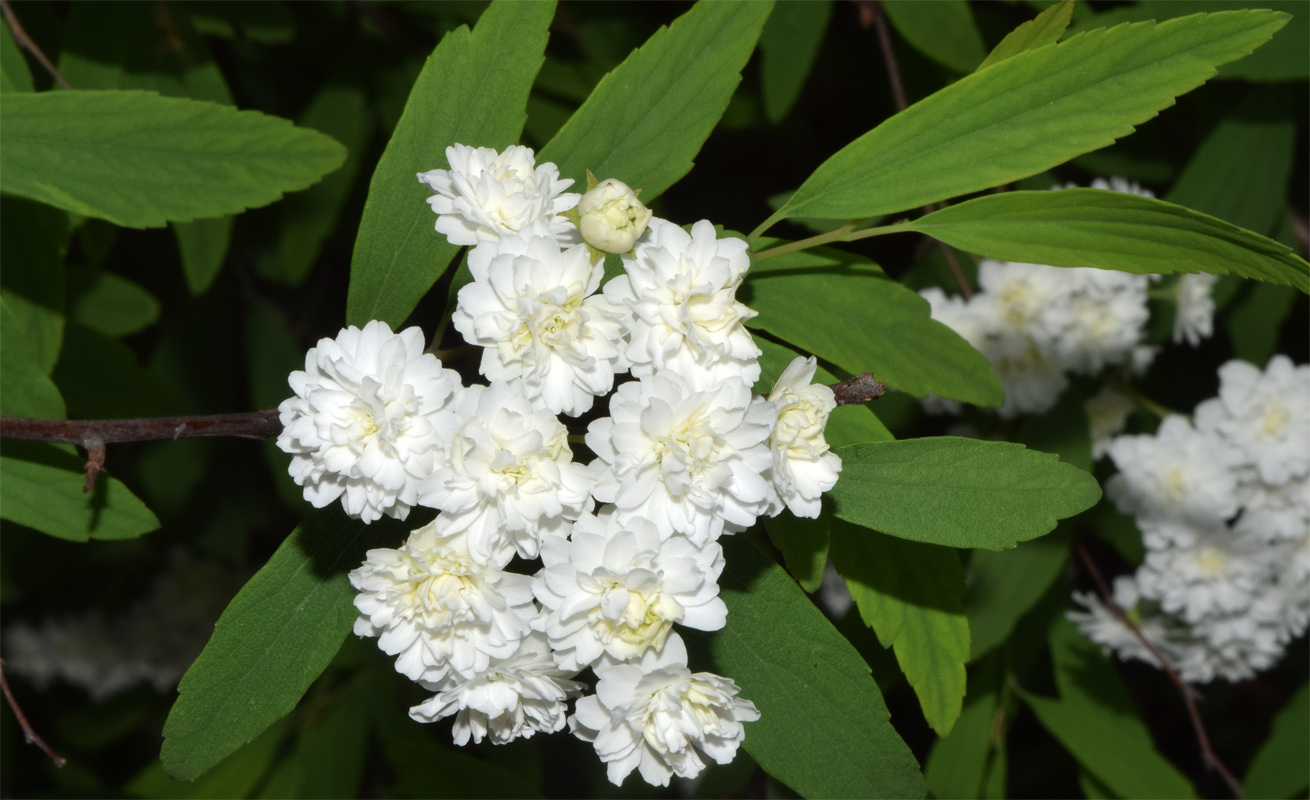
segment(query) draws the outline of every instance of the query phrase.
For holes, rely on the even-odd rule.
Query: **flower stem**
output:
[[[1101,382],[1109,388],[1124,395],[1141,407],[1159,419],[1163,419],[1167,417],[1178,413],[1152,400],[1133,388],[1115,378],[1107,376],[1101,376]]]

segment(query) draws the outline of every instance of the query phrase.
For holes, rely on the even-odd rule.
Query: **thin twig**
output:
[[[19,723],[27,743],[37,745],[47,755],[57,768],[63,768],[66,763],[66,759],[55,752],[32,728],[21,709],[8,684],[3,671],[4,661],[0,658],[0,689]]]
[[[46,56],[36,43],[30,38],[21,25],[7,0],[0,0],[0,8],[18,45],[29,52],[55,80],[64,90],[73,88],[66,79]]]
[[[1105,605],[1123,622],[1154,657],[1163,671],[1178,688],[1182,696],[1206,766],[1217,772],[1237,797],[1245,796],[1243,787],[1213,751],[1196,703],[1199,694],[1193,687],[1186,683],[1163,655],[1118,604],[1114,600],[1107,584],[1087,550],[1081,542],[1074,542],[1080,558],[1088,570]]]
[[[265,411],[219,415],[82,421],[42,419],[15,417],[0,417],[0,438],[75,444],[81,446],[88,454],[84,492],[89,492],[94,486],[97,475],[105,468],[105,444],[169,439],[226,436],[261,439],[279,434],[282,430],[278,410],[272,409]]]
[[[885,388],[883,383],[876,380],[872,373],[866,372],[840,382],[831,386],[838,406],[857,404],[863,404],[879,398],[884,394]]]

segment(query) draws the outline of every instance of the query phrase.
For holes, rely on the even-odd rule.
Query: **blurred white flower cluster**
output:
[[[1155,357],[1155,348],[1143,343],[1149,317],[1148,286],[1160,277],[1089,268],[1064,268],[984,259],[978,266],[978,291],[968,299],[947,295],[935,286],[919,293],[931,304],[933,318],[952,328],[987,357],[1005,388],[1005,400],[999,415],[1009,418],[1022,413],[1040,414],[1052,408],[1068,384],[1066,374],[1095,375],[1108,367],[1122,367],[1134,372],[1144,371]],[[1192,273],[1176,281],[1174,342],[1185,341],[1194,346],[1212,333],[1214,304],[1210,295],[1216,276]],[[1091,187],[1151,197],[1151,192],[1119,178],[1095,181]],[[931,396],[925,403],[929,411],[959,413],[959,403]]]
[[[824,427],[836,400],[830,387],[814,385],[815,359],[796,359],[767,398],[753,394],[760,352],[743,323],[755,314],[735,298],[750,264],[744,240],[718,237],[708,220],[685,229],[652,216],[625,185],[607,179],[579,199],[552,164],[537,165],[527,147],[496,151],[457,145],[446,150],[450,168],[421,174],[441,231],[454,244],[474,245],[466,258],[473,281],[459,290],[452,323],[468,342],[483,348],[479,370],[490,384],[468,386],[424,349],[417,327],[395,334],[381,321],[320,341],[290,380],[295,396],[283,402],[281,447],[294,455],[290,472],[316,507],[341,499],[347,512],[368,522],[385,515],[404,519],[415,504],[439,510],[435,521],[414,531],[400,549],[374,549],[350,578],[358,590],[356,634],[374,636],[402,673],[435,694],[410,712],[417,721],[454,717],[455,742],[504,742],[566,727],[594,746],[616,785],[635,769],[652,785],[699,774],[706,761],[730,762],[757,710],[728,678],[690,671],[677,625],[710,632],[724,627],[727,613],[717,582],[725,564],[719,536],[746,529],[764,514],[819,515],[820,496],[834,485],[842,464],[824,441]],[[608,394],[608,412],[572,438],[558,415],[577,417]],[[601,288],[604,267],[593,251],[623,252],[624,273]],[[595,694],[581,698],[570,718],[566,701],[588,689],[577,675],[589,668],[598,679]],[[596,457],[589,465],[575,462],[570,441],[584,440]],[[534,576],[509,571],[514,558],[542,560]]]
[[[1154,436],[1119,436],[1107,448],[1119,472],[1107,484],[1107,492],[1122,512],[1134,515],[1146,546],[1145,559],[1135,574],[1116,580],[1113,598],[1187,681],[1244,680],[1277,662],[1288,643],[1305,632],[1310,621],[1310,365],[1295,366],[1282,355],[1273,357],[1264,371],[1236,359],[1221,366],[1219,395],[1198,405],[1192,421],[1176,415],[1165,419]],[[1087,611],[1071,614],[1086,635],[1125,658],[1155,661],[1133,633],[1094,595],[1074,594]]]
[[[4,640],[5,668],[43,688],[57,679],[80,687],[98,702],[144,684],[159,692],[171,692],[212,635],[214,623],[242,584],[241,576],[214,562],[177,554],[167,570],[157,578],[150,592],[119,617],[109,617],[97,610],[47,620],[36,626],[19,621],[6,627]]]

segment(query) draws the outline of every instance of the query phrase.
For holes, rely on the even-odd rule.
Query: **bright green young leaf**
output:
[[[968,73],[975,69],[984,58],[985,52],[983,41],[966,0],[938,0],[929,4],[917,0],[885,0],[883,7],[892,25],[914,48],[935,61],[958,73]]]
[[[986,195],[927,215],[905,226],[964,250],[990,258],[1067,267],[1095,267],[1138,273],[1196,273],[1232,274],[1293,287],[1310,293],[1310,265],[1282,244],[1204,214],[1159,200],[1123,193],[1084,188],[1049,192],[1012,192]]]
[[[1257,4],[1246,0],[1143,0],[1135,3],[1118,6],[1098,14],[1076,15],[1073,33],[1092,28],[1106,28],[1123,23],[1147,20],[1162,20],[1200,13],[1253,8],[1270,9],[1291,15],[1293,20],[1268,43],[1249,56],[1223,66],[1218,71],[1217,79],[1238,79],[1261,82],[1303,80],[1310,76],[1310,61],[1305,57],[1310,45],[1310,18],[1302,0],[1261,0]]]
[[[1261,235],[1272,235],[1285,212],[1288,185],[1295,153],[1296,126],[1291,120],[1263,118],[1273,98],[1265,94],[1255,94],[1219,123],[1204,140],[1164,199],[1168,201],[1218,218]]]
[[[69,267],[66,274],[69,319],[112,337],[123,336],[141,331],[156,321],[160,314],[160,304],[152,294],[138,284],[109,271],[82,267]]]
[[[297,122],[301,126],[319,131],[333,137],[347,148],[347,158],[343,167],[309,189],[289,196],[273,210],[277,218],[278,237],[272,250],[262,254],[255,266],[262,276],[285,284],[300,285],[309,274],[329,236],[337,228],[349,192],[361,165],[362,154],[372,130],[372,118],[364,91],[356,85],[330,84],[321,89]]]
[[[997,552],[979,549],[974,551],[969,566],[970,578],[965,598],[965,605],[971,636],[970,661],[975,661],[1009,637],[1019,619],[1032,609],[1059,576],[1068,558],[1069,536],[1058,532],[1020,544],[1014,549]]]
[[[950,437],[936,437],[850,446],[836,450],[844,462],[841,476],[831,492],[839,518],[894,536],[921,542],[962,548],[1005,549],[1053,530],[1058,519],[1070,517],[1094,505],[1101,498],[1099,483],[1086,471],[1059,462],[1055,455],[1032,451],[1013,443]]]
[[[0,518],[25,525],[55,537],[72,541],[132,539],[158,529],[159,521],[146,505],[118,480],[102,473],[90,493],[83,493],[85,461],[79,456],[48,443],[6,440],[0,453]]]
[[[64,401],[58,389],[41,365],[33,359],[37,351],[29,342],[29,336],[20,316],[12,310],[7,299],[0,298],[0,373],[0,415],[46,418],[63,418],[66,414]]]
[[[826,160],[771,220],[798,215],[853,219],[905,210],[1018,180],[1056,166],[1077,155],[1106,146],[1214,75],[1215,66],[1244,56],[1268,40],[1288,19],[1287,15],[1264,11],[1242,11],[1193,16],[1157,24],[1143,23],[1084,33],[1057,44],[1021,53],[964,78],[894,116]]]
[[[924,797],[923,779],[911,752],[890,724],[888,711],[866,663],[790,578],[747,533],[721,539],[727,563],[719,584],[732,624],[708,636],[686,631],[693,670],[707,669],[731,677],[741,688],[741,696],[756,703],[762,719],[746,724],[744,748],[766,772],[804,797]],[[700,658],[708,652],[711,664]]]
[[[1278,713],[1273,721],[1269,735],[1253,759],[1243,781],[1247,797],[1289,798],[1303,795],[1310,784],[1310,760],[1305,756],[1310,750],[1310,684],[1303,684]]]
[[[969,677],[968,690],[961,713],[949,735],[939,738],[934,744],[925,763],[924,772],[929,791],[935,798],[972,798],[982,796],[983,783],[987,773],[988,755],[992,751],[1000,684],[1005,678],[1000,658],[994,657],[981,663]]]
[[[831,532],[831,549],[834,565],[844,578],[864,621],[874,630],[884,647],[893,647],[897,661],[916,694],[928,724],[942,737],[949,733],[960,714],[966,686],[966,669],[970,648],[970,632],[962,600],[965,589],[964,572],[955,549],[911,542],[834,520]]]
[[[157,800],[168,800],[172,798],[224,798],[248,797],[272,765],[288,726],[288,720],[278,720],[253,741],[239,749],[198,780],[192,782],[175,780],[168,775],[160,761],[152,762],[127,785],[126,789],[133,796]]]
[[[1049,6],[1034,19],[1023,23],[1010,33],[995,47],[978,68],[980,70],[1019,54],[1056,42],[1068,27],[1074,6],[1073,0],[1062,0]]]
[[[192,294],[201,294],[211,286],[227,256],[233,221],[232,216],[196,220],[191,222],[175,222],[171,223],[178,242],[186,282]]]
[[[344,148],[319,132],[295,128],[290,122],[264,114],[139,91],[60,91],[10,96],[0,108],[0,122],[5,132],[5,146],[0,155],[0,188],[7,192],[128,227],[158,227],[167,222],[233,213],[277,200],[284,192],[304,188],[339,166],[345,158]]]
[[[561,175],[583,184],[588,168],[600,179],[615,177],[643,190],[642,201],[650,202],[692,169],[693,159],[724,112],[740,78],[741,70],[750,56],[773,4],[766,2],[718,2],[697,4],[666,28],[661,29],[604,78],[570,120],[542,150],[537,160],[558,163]]]
[[[0,30],[0,93],[19,92],[32,92],[34,88],[30,71],[23,55],[7,25],[1,25]]]
[[[794,105],[809,74],[825,34],[833,5],[832,0],[820,0],[808,2],[801,0],[778,0],[759,38],[761,77],[761,88],[765,112],[770,122],[776,124],[784,118]]]
[[[999,406],[1003,398],[1001,386],[987,359],[946,325],[932,320],[927,302],[899,283],[885,278],[875,265],[853,259],[837,265],[823,255],[800,251],[765,260],[768,270],[752,270],[738,297],[760,314],[747,323],[814,354],[855,375],[868,371],[889,387],[919,397],[931,393],[982,406]]]
[[[293,709],[304,693],[336,653],[358,614],[352,603],[355,593],[345,574],[359,564],[370,547],[396,545],[403,540],[405,525],[388,519],[367,525],[347,517],[336,505],[312,513],[284,542],[264,567],[243,588],[216,623],[214,635],[179,684],[179,695],[165,724],[161,759],[168,773],[177,780],[194,780]]]
[[[464,26],[448,33],[429,56],[410,93],[402,115],[373,174],[353,253],[346,315],[348,324],[361,326],[377,318],[397,329],[450,263],[458,249],[434,230],[436,219],[426,201],[429,191],[414,178],[417,173],[450,167],[444,149],[455,143],[499,150],[516,143],[524,124],[526,100],[541,63],[555,3],[517,3],[501,0],[487,7],[472,33]]]
[[[812,594],[818,590],[823,580],[829,553],[830,514],[821,514],[817,519],[799,518],[785,511],[778,516],[764,520],[763,524],[771,542],[782,554],[787,571],[805,591]]]
[[[1061,620],[1051,629],[1050,640],[1060,698],[1052,699],[1020,692],[1020,696],[1041,723],[1094,778],[1120,797],[1152,797],[1191,798],[1196,796],[1195,790],[1184,776],[1155,749],[1148,728],[1141,720],[1131,699],[1108,658],[1069,621]]]
[[[66,308],[64,260],[69,240],[69,222],[67,214],[40,203],[6,195],[0,197],[0,285],[0,291],[17,330],[21,331],[27,354],[44,374],[48,375],[57,361],[62,344]]]

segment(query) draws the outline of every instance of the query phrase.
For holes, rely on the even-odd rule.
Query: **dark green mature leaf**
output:
[[[829,553],[829,537],[832,518],[830,513],[825,513],[814,519],[796,517],[785,510],[780,516],[764,520],[763,524],[771,542],[781,553],[788,572],[807,593],[817,592],[823,581]]]
[[[158,529],[161,524],[149,508],[117,479],[101,473],[91,493],[83,493],[85,463],[80,457],[48,443],[7,440],[0,451],[0,518],[25,525],[55,537],[72,541],[132,539]]]
[[[582,183],[588,168],[600,179],[615,177],[643,190],[642,201],[649,202],[690,171],[696,154],[723,114],[740,79],[740,72],[751,54],[773,4],[766,2],[699,3],[668,26],[660,30],[603,79],[574,115],[542,150],[539,159],[557,163],[562,175]]]
[[[1135,3],[1116,7],[1102,13],[1084,15],[1074,26],[1075,32],[1090,28],[1108,27],[1126,22],[1167,19],[1195,14],[1257,7],[1292,14],[1292,20],[1287,27],[1280,31],[1267,46],[1262,47],[1250,56],[1220,67],[1217,79],[1239,79],[1262,82],[1299,80],[1310,76],[1310,61],[1305,57],[1310,45],[1310,18],[1302,0],[1261,0],[1258,4],[1245,0],[1142,0]]]
[[[11,196],[2,196],[0,200],[0,265],[0,293],[12,317],[11,321],[23,335],[24,347],[33,361],[45,375],[50,373],[58,359],[65,321],[65,284],[64,261],[70,236],[68,215],[43,204]]]
[[[939,0],[930,4],[913,0],[887,0],[882,4],[888,18],[899,34],[924,55],[958,73],[968,73],[976,68],[985,56],[984,44],[966,0]]]
[[[804,2],[800,0],[782,0],[776,2],[759,38],[761,77],[761,88],[766,116],[775,125],[785,117],[795,103],[808,76],[825,34],[833,5],[831,0]]]
[[[883,646],[894,648],[897,661],[916,694],[927,722],[939,735],[948,735],[960,714],[966,686],[965,664],[970,656],[970,632],[962,600],[965,591],[964,570],[954,549],[911,542],[834,521],[831,532],[832,562],[844,578],[865,623],[874,630]]]
[[[1097,645],[1083,636],[1071,622],[1062,619],[1051,629],[1050,640],[1060,695],[1058,700],[1018,692],[1038,719],[1092,776],[1120,797],[1154,797],[1195,798],[1195,790],[1184,776],[1155,749],[1148,728],[1139,717],[1131,699],[1109,660]]]
[[[298,120],[299,125],[325,133],[343,144],[349,152],[344,166],[308,190],[291,195],[276,207],[278,235],[274,248],[255,263],[258,271],[267,278],[291,285],[299,285],[305,280],[318,257],[326,240],[341,221],[342,210],[361,164],[362,154],[372,130],[371,119],[364,92],[358,85],[330,84],[322,88]]]
[[[1051,531],[1059,518],[1069,517],[1094,505],[1101,498],[1100,486],[1086,471],[1059,462],[1056,456],[1030,450],[1018,444],[951,437],[938,437],[850,446],[836,450],[843,460],[842,474],[830,494],[837,503],[837,517],[899,538],[954,547],[1002,550]]]
[[[17,92],[32,92],[34,88],[31,74],[24,57],[7,25],[3,25],[0,31],[0,93]]]
[[[699,656],[708,650],[715,672],[731,677],[741,688],[741,696],[756,703],[762,719],[747,724],[743,747],[767,773],[805,797],[923,797],[924,784],[914,757],[891,725],[881,692],[870,676],[868,665],[786,574],[749,535],[741,534],[722,539],[727,565],[720,580],[721,594],[729,610],[730,625],[711,635],[687,635],[694,669],[703,669]]]
[[[67,325],[64,348],[52,376],[66,401],[71,417],[86,419],[144,417],[183,413],[188,410],[188,405],[177,386],[169,383],[157,373],[139,364],[135,353],[123,343],[102,333],[75,323]]]
[[[370,547],[396,545],[404,538],[403,524],[389,519],[367,525],[349,518],[335,505],[312,513],[284,542],[265,566],[245,585],[217,622],[214,635],[179,684],[179,695],[165,724],[161,759],[168,773],[177,780],[194,780],[290,711],[336,653],[358,614],[352,604],[354,592],[345,573],[359,564]]]
[[[126,789],[132,796],[162,800],[173,798],[222,798],[247,797],[272,765],[288,725],[289,720],[279,720],[253,741],[239,749],[198,780],[189,782],[171,779],[160,761],[152,762],[128,784]]]
[[[997,656],[981,664],[969,677],[968,690],[960,716],[949,735],[939,738],[934,744],[925,763],[924,772],[929,791],[937,798],[972,798],[981,797],[989,754],[993,748],[1000,683],[1006,678]]]
[[[1023,23],[1010,33],[993,49],[979,66],[978,70],[984,69],[994,64],[1024,52],[1056,42],[1068,27],[1074,6],[1073,0],[1062,0],[1049,6],[1034,19]]]
[[[1035,606],[1059,575],[1067,560],[1070,541],[1068,536],[1058,532],[1024,543],[1011,550],[1001,551],[975,550],[969,565],[970,578],[965,603],[971,637],[970,661],[975,661],[1009,637],[1020,618]]]
[[[1287,288],[1259,282],[1250,286],[1227,312],[1227,328],[1235,357],[1257,364],[1265,364],[1276,350],[1282,327],[1294,307],[1297,297],[1296,292]]]
[[[1310,750],[1310,684],[1303,684],[1278,713],[1272,724],[1270,734],[1253,759],[1243,781],[1247,797],[1288,798],[1302,795],[1310,784],[1310,761],[1305,756]]]
[[[1164,199],[1168,201],[1215,217],[1262,235],[1272,234],[1284,213],[1295,148],[1296,125],[1288,120],[1261,118],[1271,104],[1269,95],[1255,94],[1220,122],[1201,144]]]
[[[0,298],[0,364],[0,415],[51,418],[63,418],[66,413],[63,399],[54,383],[35,359],[36,349],[31,345],[28,333],[20,316],[12,310],[7,299]]]
[[[226,259],[234,219],[230,217],[200,219],[190,222],[176,222],[172,224],[178,243],[186,282],[192,294],[201,294],[211,286]]]
[[[982,196],[927,215],[905,226],[957,247],[989,258],[1067,267],[1095,267],[1138,273],[1208,273],[1233,274],[1297,288],[1310,293],[1310,265],[1282,244],[1207,215],[1155,199],[1096,189],[1070,189],[1053,192],[1012,192]]]
[[[1172,98],[1196,87],[1213,75],[1215,66],[1242,57],[1268,40],[1288,19],[1287,15],[1263,11],[1242,11],[1193,16],[1157,24],[1140,23],[1084,33],[1057,44],[1022,53],[966,77],[891,118],[826,160],[771,220],[797,215],[852,219],[905,210],[1011,182],[1055,166],[1075,156],[1110,144],[1172,103]]]
[[[982,406],[999,406],[1004,398],[1000,384],[987,359],[950,328],[931,319],[928,303],[898,282],[886,279],[875,265],[852,256],[840,263],[819,252],[800,251],[765,260],[768,270],[752,270],[739,296],[760,314],[746,324],[763,329],[856,375],[868,370],[889,387],[921,398],[930,392]]]
[[[69,319],[112,337],[122,336],[138,332],[159,319],[160,304],[152,294],[138,284],[111,272],[83,267],[71,267],[66,271]]]
[[[501,0],[488,6],[472,32],[463,26],[446,34],[427,60],[410,93],[402,115],[373,174],[353,253],[346,315],[348,324],[361,326],[376,318],[397,329],[449,264],[459,248],[434,231],[435,217],[425,200],[428,190],[414,178],[417,173],[450,167],[444,150],[454,143],[502,149],[516,142],[523,127],[527,97],[543,59],[548,27],[554,12],[554,2],[520,4]]]
[[[289,121],[253,112],[139,91],[62,91],[10,96],[0,108],[0,122],[5,132],[5,146],[0,156],[0,189],[82,214],[102,218],[127,227],[159,227],[169,220],[182,221],[231,213],[277,200],[284,192],[304,188],[339,166],[345,158],[344,147],[318,132],[295,128]]]

